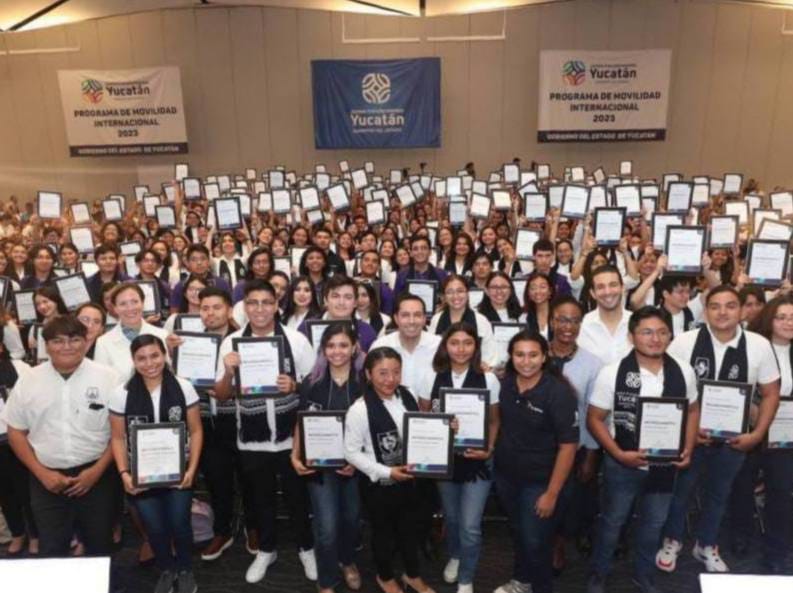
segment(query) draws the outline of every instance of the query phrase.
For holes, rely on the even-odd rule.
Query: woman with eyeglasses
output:
[[[492,482],[492,464],[490,460],[499,430],[498,396],[500,387],[496,376],[482,369],[480,345],[475,329],[466,322],[452,323],[444,334],[432,363],[432,372],[427,375],[420,396],[419,404],[422,411],[441,412],[442,391],[449,388],[486,390],[488,394],[488,437],[482,448],[471,448],[456,450],[452,480],[439,480],[437,485],[443,507],[447,548],[449,559],[443,572],[445,583],[458,583],[457,593],[473,593],[473,581],[481,549],[481,520]]]
[[[162,260],[159,254],[152,249],[144,249],[135,255],[135,261],[138,267],[138,273],[136,278],[139,279],[156,282],[159,295],[159,309],[161,313],[169,311],[169,306],[171,289],[169,284],[159,276],[157,272],[162,266]]]
[[[202,290],[208,286],[207,280],[195,275],[190,275],[184,283],[184,296],[183,303],[178,313],[174,313],[170,315],[162,327],[170,333],[173,333],[176,319],[179,315],[186,314],[191,314],[195,315],[200,314],[200,300],[199,295]]]
[[[31,274],[23,279],[20,283],[22,289],[36,289],[46,284],[50,284],[55,277],[54,269],[55,259],[53,253],[47,245],[38,245],[30,249],[29,258],[32,263],[32,267]]]
[[[497,322],[525,322],[526,317],[515,294],[514,287],[509,276],[504,271],[497,271],[490,275],[485,286],[485,292],[477,310],[492,323]]]

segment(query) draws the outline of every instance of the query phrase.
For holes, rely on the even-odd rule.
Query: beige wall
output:
[[[639,175],[652,176],[667,170],[716,175],[737,169],[761,180],[766,188],[776,184],[793,187],[793,75],[793,36],[781,35],[784,10],[702,0],[578,0],[506,11],[506,40],[367,44],[345,44],[342,40],[342,20],[349,38],[496,35],[501,32],[503,12],[422,19],[365,16],[303,10],[252,7],[176,9],[103,19],[0,37],[9,50],[80,46],[80,52],[0,57],[0,200],[12,193],[29,200],[37,189],[61,189],[68,198],[95,198],[112,191],[130,193],[139,176],[167,171],[173,157],[69,158],[56,78],[57,69],[80,68],[113,69],[169,64],[181,67],[192,171],[202,175],[281,165],[307,171],[316,161],[334,165],[343,158],[355,163],[372,158],[381,169],[427,161],[434,172],[449,173],[472,159],[481,175],[514,156],[551,162],[557,168],[566,163],[615,168],[619,159],[632,158]],[[674,53],[667,141],[654,143],[536,144],[538,62],[540,49],[626,49],[671,47]],[[442,58],[442,149],[320,152],[314,149],[309,61],[316,58],[387,58],[437,56]]]

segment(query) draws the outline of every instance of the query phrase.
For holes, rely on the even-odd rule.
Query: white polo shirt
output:
[[[599,310],[595,309],[584,316],[577,342],[579,346],[596,355],[606,365],[625,357],[632,347],[628,337],[628,323],[631,313],[623,308],[622,317],[613,335],[600,318]]]
[[[39,462],[50,469],[66,469],[94,462],[105,452],[110,440],[110,428],[108,413],[110,397],[119,382],[118,374],[112,369],[89,359],[85,359],[67,380],[47,361],[20,376],[9,397],[6,409],[6,419],[9,426],[22,431],[28,431],[28,440]]]
[[[772,383],[780,378],[779,368],[770,342],[763,335],[743,330],[739,325],[735,336],[730,342],[722,343],[711,334],[716,367],[713,377],[718,378],[726,351],[728,347],[737,348],[742,334],[746,336],[746,344],[748,368],[746,382],[752,385]],[[700,328],[683,333],[674,338],[668,349],[669,353],[678,357],[690,365],[691,358]],[[707,331],[710,331],[709,325]]]
[[[398,331],[394,331],[377,339],[370,347],[369,351],[379,347],[390,347],[397,351],[402,358],[402,373],[401,384],[408,388],[414,396],[420,391],[423,378],[431,369],[433,359],[441,341],[441,336],[422,331],[418,344],[412,352],[407,351],[401,344]]]
[[[7,424],[5,418],[5,402],[0,396],[0,442],[4,442],[7,438]],[[18,377],[27,372],[32,368],[26,363],[20,360],[10,360],[17,373]]]
[[[295,375],[298,383],[312,371],[316,360],[316,356],[312,347],[307,338],[303,334],[282,325],[284,335],[289,342],[295,367]],[[276,452],[292,448],[292,437],[276,443],[276,421],[275,398],[267,398],[266,403],[267,422],[271,430],[271,440],[267,442],[242,442],[238,436],[237,443],[240,450],[268,452]],[[220,381],[225,374],[225,367],[223,361],[225,355],[233,351],[233,339],[242,337],[245,327],[225,337],[220,346],[215,380]],[[238,427],[240,422],[240,408],[238,403],[237,408],[237,421]],[[255,337],[271,337],[275,335],[272,331],[269,335]],[[235,381],[231,380],[233,386]]]
[[[125,416],[128,393],[126,385],[121,385],[116,387],[111,396],[109,405],[109,409],[111,413],[117,416]],[[185,408],[189,408],[199,403],[199,397],[192,384],[188,381],[180,377],[175,376],[185,398]],[[149,393],[152,401],[154,419],[154,423],[167,422],[170,420],[160,418],[160,404],[162,389],[162,384]]]

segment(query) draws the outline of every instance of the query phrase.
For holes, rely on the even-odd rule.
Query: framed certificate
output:
[[[484,297],[484,289],[478,288],[469,288],[469,307],[475,311]]]
[[[621,239],[625,223],[626,213],[625,208],[619,207],[615,208],[597,208],[594,210],[593,233],[598,246],[618,246]]]
[[[418,477],[442,479],[450,479],[453,472],[453,433],[451,425],[453,417],[449,414],[442,414],[407,412],[403,418],[403,460],[408,472]]]
[[[620,176],[631,176],[632,172],[633,162],[629,160],[621,161],[619,167],[619,172]]]
[[[91,224],[91,217],[88,204],[84,202],[72,203],[70,207],[74,223],[77,225]]]
[[[512,197],[510,191],[501,189],[498,189],[491,192],[493,207],[496,211],[509,211],[512,206]]]
[[[122,255],[135,255],[141,251],[141,244],[137,241],[125,241],[121,243],[120,242],[119,247]]]
[[[708,205],[710,201],[710,185],[706,182],[704,183],[694,183],[692,187],[691,200],[691,206],[696,207],[703,207]]]
[[[538,230],[521,228],[516,231],[515,248],[517,259],[527,261],[533,260],[533,246],[542,236],[542,232]]]
[[[504,183],[509,184],[515,184],[519,183],[520,179],[520,170],[519,165],[515,164],[504,164],[502,170],[502,172]]]
[[[558,185],[549,185],[547,191],[548,193],[549,205],[551,208],[560,209],[564,195],[565,185],[556,184]]]
[[[705,246],[705,226],[685,226],[671,225],[666,227],[667,236],[666,237],[667,273],[682,275],[699,275],[701,271],[701,264],[702,256]]]
[[[610,206],[609,201],[609,196],[608,191],[605,185],[594,185],[589,187],[589,200],[588,207],[590,212],[597,208],[605,208]]]
[[[316,209],[320,208],[321,206],[319,193],[317,188],[313,186],[309,186],[299,190],[301,205],[305,210]]]
[[[489,389],[440,388],[441,412],[454,416],[458,421],[458,430],[454,436],[454,449],[488,449],[488,420],[490,400],[490,393]]]
[[[667,191],[667,211],[685,213],[691,208],[692,200],[693,184],[688,182],[676,181],[669,184]]]
[[[292,277],[292,270],[291,261],[288,256],[277,256],[273,258],[273,266],[274,270],[279,271],[285,274],[290,278]]]
[[[737,195],[741,193],[743,175],[736,173],[728,173],[724,176],[722,192],[726,195]]]
[[[283,345],[281,336],[273,337],[240,337],[232,339],[232,349],[240,355],[240,364],[235,371],[236,384],[238,393],[242,396],[251,395],[274,395],[278,394],[277,380],[278,376],[283,373]]]
[[[660,196],[660,188],[658,184],[652,183],[642,183],[640,186],[640,192],[642,199],[649,198],[653,198],[657,200]]]
[[[550,178],[551,174],[551,166],[548,164],[541,164],[537,163],[536,166],[536,170],[537,178],[541,180],[545,180]]]
[[[471,195],[470,210],[471,218],[485,219],[489,218],[492,201],[488,196],[476,194]]]
[[[585,168],[582,166],[571,166],[570,169],[570,180],[574,182],[581,182],[585,181],[586,176],[585,172]]]
[[[148,185],[134,185],[133,190],[136,202],[142,202],[144,196],[148,195],[150,192]]]
[[[302,463],[309,469],[331,469],[342,468],[347,465],[344,453],[344,419],[345,413],[341,411],[302,411],[297,413],[300,428]]]
[[[191,177],[185,177],[182,181],[183,191],[185,200],[201,200],[201,181],[199,178]]]
[[[749,204],[743,200],[736,200],[732,201],[727,201],[724,203],[725,213],[727,215],[737,216],[739,220],[739,224],[747,224],[749,217]]]
[[[351,174],[351,178],[354,188],[359,191],[368,185],[368,177],[366,171],[362,168],[352,170]]]
[[[758,231],[757,236],[758,239],[773,240],[790,241],[793,236],[793,226],[787,223],[781,221],[768,218],[765,218],[762,222]]]
[[[57,192],[39,191],[37,195],[37,210],[38,214],[41,219],[60,219],[62,214],[62,195]]]
[[[320,224],[324,222],[325,218],[322,210],[319,208],[305,211],[307,221],[312,226]]]
[[[214,204],[217,227],[218,231],[233,230],[243,227],[240,203],[240,200],[238,196],[218,198],[212,203]]]
[[[129,426],[130,463],[133,485],[137,488],[167,487],[181,484],[185,471],[185,453],[186,431],[184,422],[174,423],[137,423]]]
[[[650,461],[678,461],[685,446],[685,441],[688,406],[688,401],[683,398],[638,398],[637,437],[638,449],[644,452]]]
[[[272,209],[275,214],[287,214],[291,209],[291,194],[289,190],[283,189],[273,189],[271,193],[272,203]]]
[[[600,184],[604,183],[607,179],[607,175],[603,167],[599,167],[593,171],[592,176],[596,184]]]
[[[160,197],[155,195],[150,196],[145,196],[143,200],[144,212],[147,217],[154,218],[156,217],[156,207],[160,205]]]
[[[155,206],[155,212],[158,224],[162,228],[174,228],[176,225],[175,211],[173,206],[166,205],[166,206]]]
[[[89,294],[83,273],[78,273],[56,278],[53,281],[64,303],[69,311],[74,311],[81,305],[92,301]]]
[[[318,352],[321,342],[321,340],[326,330],[332,325],[344,324],[352,327],[353,331],[355,331],[352,320],[335,320],[309,319],[305,321],[310,341],[316,353]]]
[[[133,282],[140,287],[144,294],[143,315],[146,316],[156,315],[160,313],[160,298],[158,282],[154,280],[136,280]],[[134,257],[132,259],[134,263]]]
[[[751,384],[705,380],[699,381],[700,432],[711,438],[726,440],[747,432],[748,424],[749,408],[751,400],[752,388]]]
[[[588,211],[589,195],[589,191],[587,187],[579,185],[566,185],[564,191],[561,209],[561,216],[576,219],[583,219],[586,215]]]
[[[467,206],[464,200],[451,200],[449,203],[449,221],[452,226],[460,227],[464,225],[468,214]]]
[[[720,248],[731,249],[736,243],[738,239],[739,227],[739,220],[738,216],[732,215],[720,215],[718,216],[712,216],[710,220],[710,226],[709,241],[708,245],[710,249]]]
[[[402,207],[405,208],[412,206],[416,201],[416,197],[411,186],[408,184],[397,186],[394,191],[396,195],[400,201]]]
[[[85,260],[80,263],[80,269],[86,278],[91,277],[99,271],[98,266],[94,261],[89,260]]]
[[[186,177],[188,176],[189,172],[189,168],[187,163],[175,163],[174,168],[174,179],[178,181],[182,181]]]
[[[336,212],[343,212],[349,210],[350,206],[350,201],[345,185],[340,183],[340,184],[333,185],[327,188],[326,194],[333,210]]]
[[[380,201],[372,201],[366,203],[366,211],[367,223],[371,226],[377,225],[385,223],[385,210],[384,203]]]
[[[768,434],[768,449],[788,449],[793,448],[793,397],[781,397],[774,419],[769,427]]]
[[[117,221],[123,219],[123,213],[120,205],[118,201],[114,199],[106,199],[102,201],[102,204],[105,221]]]
[[[206,390],[214,387],[215,382],[219,348],[221,340],[221,335],[210,333],[197,333],[185,331],[175,331],[176,335],[183,339],[182,343],[173,350],[173,362],[175,374],[189,381],[198,390]]]
[[[655,250],[666,252],[666,228],[671,225],[678,226],[683,224],[683,214],[652,212],[652,228],[653,246]]]
[[[524,216],[528,221],[537,222],[544,222],[547,216],[548,200],[544,194],[540,193],[527,193],[523,195],[524,203]]]
[[[446,194],[450,196],[459,195],[464,195],[462,184],[462,180],[461,176],[450,176],[446,178]]]
[[[5,276],[0,276],[0,303],[4,306],[7,304],[9,296],[11,292],[11,279]]]
[[[640,216],[641,212],[641,198],[639,186],[630,184],[631,185],[620,185],[614,188],[614,203],[616,207],[625,208],[627,218]]]
[[[505,361],[508,359],[508,346],[510,341],[514,335],[526,328],[525,323],[513,322],[493,322],[492,325],[494,340],[498,351],[500,355],[498,360]],[[516,295],[521,302],[524,297],[525,281],[523,290],[518,291],[518,286],[515,287]]]
[[[203,334],[206,330],[199,314],[177,314],[174,320],[174,329],[177,331],[191,332]]]
[[[786,278],[790,241],[752,239],[749,243],[746,261],[746,274],[749,278],[751,283],[763,286],[774,287],[780,286]]]
[[[294,246],[289,249],[292,267],[295,270],[299,270],[301,261],[304,254],[308,247],[300,247]]]
[[[425,305],[425,310],[428,317],[433,314],[437,297],[438,285],[437,281],[429,280],[421,280],[409,279],[406,283],[408,293],[412,294],[421,298]]]
[[[73,243],[81,255],[90,254],[94,252],[95,246],[91,227],[73,227],[69,229],[71,243]]]
[[[268,186],[271,190],[276,189],[283,188],[285,185],[285,179],[284,170],[268,170]]]
[[[793,215],[793,192],[789,191],[785,191],[781,192],[774,192],[769,195],[771,208],[779,210],[784,218],[785,217]]]
[[[773,220],[778,221],[781,217],[781,212],[777,210],[772,209],[756,208],[752,209],[750,207],[753,225],[752,224],[753,236],[757,237],[759,234],[759,229],[765,220]]]

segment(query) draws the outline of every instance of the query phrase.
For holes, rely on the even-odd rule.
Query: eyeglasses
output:
[[[654,336],[662,339],[666,339],[671,335],[669,330],[665,329],[654,330],[648,329],[643,329],[636,332],[637,335],[643,338],[649,338]]]
[[[775,320],[773,321],[784,322],[793,322],[793,316],[779,315],[775,315],[773,319]]]
[[[244,302],[246,307],[254,308],[265,307],[274,307],[277,303],[273,300],[260,300],[246,299]]]
[[[67,345],[75,347],[80,345],[84,342],[84,338],[79,336],[74,336],[70,337],[57,337],[47,341],[47,344],[52,347],[61,348]]]
[[[509,291],[511,287],[508,285],[492,285],[488,287],[490,290],[497,291]]]
[[[582,320],[581,318],[558,317],[554,317],[554,322],[561,326],[577,326],[581,324]]]

